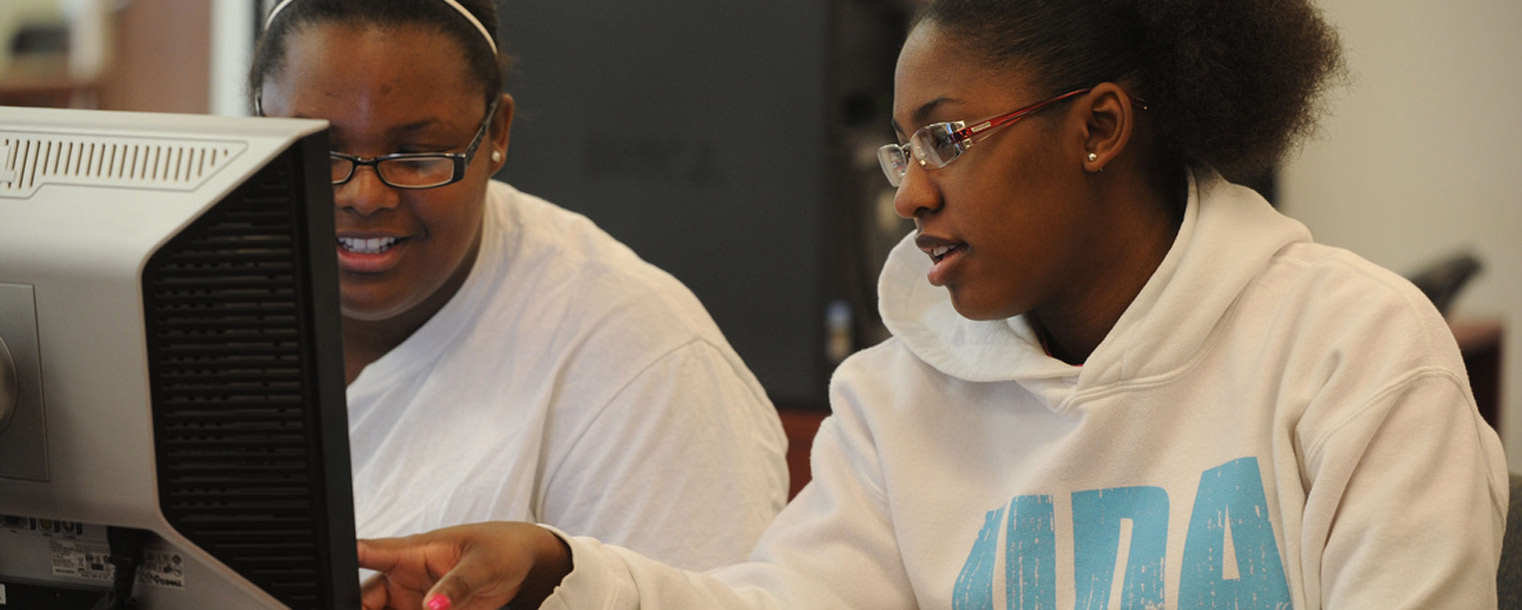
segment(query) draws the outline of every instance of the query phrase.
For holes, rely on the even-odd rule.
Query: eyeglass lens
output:
[[[445,157],[430,157],[426,158],[401,158],[387,159],[366,163],[374,166],[383,182],[396,187],[426,187],[446,184],[453,180],[455,171],[455,163],[453,159]],[[330,174],[331,180],[335,185],[348,181],[356,170],[357,164],[351,159],[331,156]]]
[[[908,162],[904,148],[896,144],[889,144],[878,148],[878,158],[883,171],[892,186],[897,187],[907,171]]]
[[[963,153],[966,149],[962,139],[958,138],[957,133],[964,125],[960,122],[930,124],[912,134],[907,145],[888,144],[880,148],[878,154],[880,164],[891,185],[897,187],[907,171],[909,162],[909,150],[912,149],[914,157],[923,161],[928,167],[935,168],[945,167]]]
[[[963,141],[957,138],[957,131],[964,127],[961,122],[955,123],[938,123],[927,126],[917,131],[911,139],[916,155],[921,156],[931,166],[938,168],[946,166],[964,151]]]

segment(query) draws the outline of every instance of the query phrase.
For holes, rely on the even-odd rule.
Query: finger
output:
[[[387,541],[378,545],[371,541],[361,541],[362,553],[368,553],[367,558],[378,565],[387,565],[389,570],[396,570],[396,574],[381,572],[366,578],[361,587],[361,601],[363,610],[381,610],[391,608],[401,608],[412,609],[420,606],[424,591],[434,582],[426,573],[426,568],[420,567],[414,557],[404,552],[398,552],[385,548]],[[388,553],[395,555],[387,558]]]
[[[450,610],[454,607],[449,597],[441,594],[431,594],[426,599],[423,607],[427,610]]]
[[[362,584],[361,591],[361,604],[362,610],[382,610],[388,606],[389,598],[384,575],[378,574],[366,579]]]
[[[382,575],[378,575],[364,582],[361,592],[361,601],[363,610],[405,609],[410,610],[421,607],[423,600],[423,589],[406,586]]]
[[[406,551],[413,547],[401,539],[395,538],[381,538],[369,540],[361,539],[357,541],[357,554],[359,567],[384,572],[393,571],[403,560],[406,556]]]
[[[419,599],[437,580],[438,576],[454,566],[458,557],[457,543],[442,534],[430,533],[400,538],[390,538],[359,541],[357,547],[359,563],[361,567],[380,571],[386,578],[385,583],[391,597],[390,604],[394,607],[402,606],[402,602],[397,599],[399,591],[403,591],[408,599]]]

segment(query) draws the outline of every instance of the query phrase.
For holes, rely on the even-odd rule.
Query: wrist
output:
[[[540,531],[534,537],[533,564],[511,606],[515,610],[523,608],[537,608],[545,599],[551,595],[573,568],[570,546],[558,535],[548,529],[535,526]]]

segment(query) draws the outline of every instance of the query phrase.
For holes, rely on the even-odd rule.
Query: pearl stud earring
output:
[[[502,153],[494,149],[491,154],[491,160],[494,162],[500,162],[502,159]]]
[[[1098,160],[1098,156],[1095,152],[1090,152],[1087,156],[1087,160],[1092,163]]]

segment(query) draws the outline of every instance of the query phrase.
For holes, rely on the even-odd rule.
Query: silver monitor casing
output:
[[[324,121],[0,107],[0,337],[8,352],[14,388],[10,409],[0,410],[0,575],[18,581],[87,587],[109,586],[89,564],[98,560],[107,526],[137,528],[157,534],[136,590],[147,608],[278,608],[284,605],[175,530],[159,508],[141,277],[146,260],[165,243],[287,149],[306,138],[326,134]]]

